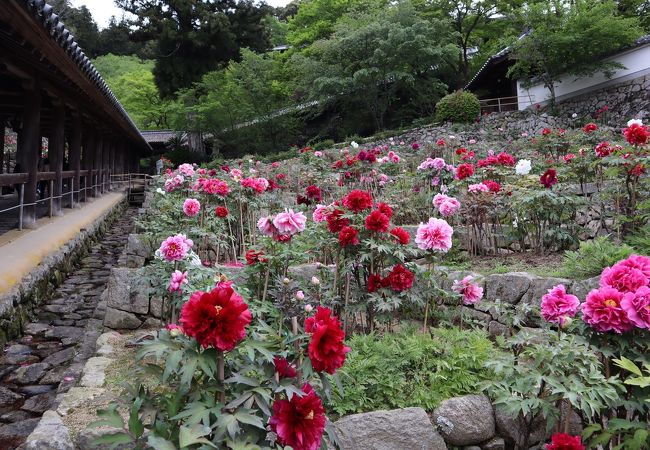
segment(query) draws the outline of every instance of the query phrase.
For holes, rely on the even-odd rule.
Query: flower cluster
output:
[[[170,262],[175,261],[179,261],[185,258],[187,254],[193,245],[193,241],[189,239],[183,234],[179,234],[166,238],[161,244],[159,251],[160,255],[166,260]]]
[[[292,236],[300,232],[304,231],[307,219],[302,212],[295,212],[291,209],[285,209],[285,211],[274,216],[263,217],[259,219],[257,225],[260,232],[266,236],[273,237],[273,239],[279,242],[285,242],[290,240]]]

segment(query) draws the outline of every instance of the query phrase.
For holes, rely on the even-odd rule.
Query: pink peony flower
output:
[[[650,329],[650,288],[645,286],[640,288],[634,293],[626,293],[621,302],[621,307],[626,313],[630,321],[639,328]]]
[[[638,255],[631,255],[626,259],[617,263],[623,266],[638,269],[647,277],[650,279],[650,257]]]
[[[489,187],[483,183],[479,183],[475,184],[472,184],[468,186],[468,190],[470,193],[489,192]]]
[[[287,234],[292,235],[298,232],[304,231],[307,218],[300,212],[295,212],[291,209],[285,209],[285,211],[276,215],[273,221],[273,225],[276,227],[280,234]]]
[[[187,277],[188,273],[187,271],[183,272],[179,271],[180,270],[176,270],[172,273],[168,288],[168,292],[178,292],[182,293],[182,285],[188,283]]]
[[[319,204],[316,207],[315,211],[313,213],[312,218],[314,222],[319,223],[325,221],[327,217],[328,213],[328,206]]]
[[[421,223],[417,231],[415,242],[420,249],[425,250],[432,250],[446,253],[452,247],[452,242],[453,228],[443,219],[430,218],[427,224]]]
[[[440,214],[444,217],[448,217],[453,215],[459,210],[460,206],[460,202],[456,199],[452,197],[448,197],[439,207]]]
[[[272,236],[278,232],[278,231],[273,222],[272,217],[261,217],[257,223],[258,228],[263,235],[268,236]]]
[[[552,323],[557,323],[561,325],[566,317],[574,317],[578,311],[580,306],[580,301],[576,296],[566,293],[566,289],[564,285],[560,284],[548,290],[548,293],[543,296],[541,302],[541,313],[545,320]]]
[[[439,193],[435,195],[433,199],[433,203],[434,207],[439,208],[441,204],[450,198],[450,197],[442,193]]]
[[[452,286],[452,290],[457,293],[463,295],[463,303],[466,305],[470,305],[475,304],[483,298],[483,288],[472,282],[474,276],[469,275],[460,280],[455,280]]]
[[[628,331],[633,328],[633,324],[629,319],[626,312],[621,307],[621,302],[625,294],[611,287],[605,286],[589,292],[585,301],[582,305],[583,320],[598,332],[604,332],[613,331],[619,334]]]
[[[185,176],[190,177],[194,175],[195,171],[193,165],[186,163],[185,164],[181,164],[178,168],[178,172]]]
[[[626,264],[620,262],[609,268],[605,268],[601,275],[600,286],[606,286],[611,287],[620,291],[623,293],[634,292],[642,286],[647,286],[650,280],[649,279],[640,268],[635,267],[634,262]]]
[[[177,261],[182,260],[193,245],[193,241],[189,239],[183,234],[177,234],[177,235],[168,237],[165,241],[162,242],[159,251],[165,260],[170,261]]]
[[[183,211],[187,216],[192,217],[196,216],[199,212],[201,207],[200,203],[197,199],[189,198],[184,201],[183,206]]]

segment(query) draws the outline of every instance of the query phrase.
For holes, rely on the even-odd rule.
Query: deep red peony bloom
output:
[[[638,123],[634,123],[623,130],[626,140],[632,145],[644,145],[647,143],[650,136],[650,133],[646,125],[639,125]]]
[[[594,123],[588,123],[583,127],[583,131],[586,133],[589,133],[597,130],[598,128],[598,126]]]
[[[281,357],[275,356],[274,359],[274,364],[276,371],[278,374],[280,379],[285,378],[291,378],[296,377],[297,373],[295,367],[289,363],[286,359]]]
[[[305,189],[306,197],[316,202],[320,202],[321,200],[322,193],[320,188],[314,185],[310,185]]]
[[[386,278],[386,282],[393,290],[398,292],[410,289],[412,287],[414,279],[414,274],[410,271],[400,264],[396,264]]]
[[[343,205],[350,210],[354,212],[360,212],[372,208],[373,202],[371,194],[367,192],[359,190],[353,190],[347,195],[343,199]]]
[[[263,257],[265,253],[261,251],[257,252],[252,249],[250,249],[246,252],[245,257],[246,261],[248,265],[253,265],[257,263],[264,263],[268,261]]]
[[[546,171],[540,178],[540,182],[545,188],[550,189],[552,186],[556,184],[558,180],[556,170],[551,168]]]
[[[308,346],[308,353],[313,369],[318,372],[325,371],[330,374],[334,374],[345,362],[346,355],[351,349],[344,345],[345,334],[337,317],[333,316],[330,309],[319,306],[314,317],[307,318],[305,322],[305,331],[313,336]]]
[[[542,135],[546,136],[547,135],[551,134],[552,133],[552,129],[548,128],[544,128],[542,131]]]
[[[358,230],[350,226],[346,226],[339,232],[339,236],[338,238],[340,247],[346,247],[351,245],[355,245],[359,244],[358,234]]]
[[[321,441],[326,422],[325,412],[321,401],[309,384],[305,384],[303,388],[304,396],[295,395],[289,400],[283,399],[275,401],[273,405],[273,414],[269,422],[271,428],[278,436],[278,442],[284,446],[289,446],[295,450],[318,450],[321,445]]]
[[[458,166],[456,170],[456,175],[457,179],[462,180],[473,175],[474,171],[474,168],[472,164],[466,163]]]
[[[387,232],[389,227],[389,218],[378,210],[374,210],[365,218],[365,226],[366,230],[370,231],[381,232]]]
[[[229,212],[227,208],[222,206],[219,206],[215,208],[215,215],[221,218],[224,218],[228,216]]]
[[[552,436],[551,444],[546,444],[546,450],[585,450],[585,448],[582,444],[580,436],[572,436],[567,434],[561,433],[557,433]]]
[[[379,202],[376,206],[377,210],[384,214],[390,219],[393,215],[393,211],[391,207],[387,204],[383,202]]]
[[[497,160],[498,164],[505,166],[514,166],[515,164],[515,160],[513,156],[506,152],[502,152],[497,155]]]
[[[390,234],[396,237],[398,241],[401,245],[407,245],[410,241],[411,237],[409,233],[407,231],[400,227],[394,227],[390,232]]]
[[[482,184],[486,185],[491,192],[496,193],[500,192],[501,188],[501,186],[498,182],[491,180],[486,180],[482,182],[484,183]]]
[[[349,225],[349,219],[342,217],[344,213],[341,209],[336,209],[326,217],[327,223],[328,228],[330,232],[334,233],[338,233],[345,227]]]
[[[210,292],[197,291],[193,293],[190,298],[181,308],[180,322],[186,335],[194,338],[203,348],[214,347],[222,351],[231,351],[237,343],[245,337],[246,332],[245,328],[251,321],[252,315],[242,297],[235,292],[229,283],[221,282]]]
[[[369,293],[372,293],[383,287],[382,278],[379,274],[371,274],[368,278],[367,285],[367,289]]]
[[[613,148],[610,147],[609,142],[605,141],[604,141],[595,146],[595,153],[596,153],[598,157],[605,157],[609,155],[613,152]]]

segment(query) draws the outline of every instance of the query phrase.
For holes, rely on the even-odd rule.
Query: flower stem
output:
[[[221,389],[219,393],[219,402],[225,405],[225,386],[224,382],[225,378],[225,364],[224,355],[223,351],[218,351],[217,356],[218,368],[218,372],[217,376],[219,381],[221,385]]]

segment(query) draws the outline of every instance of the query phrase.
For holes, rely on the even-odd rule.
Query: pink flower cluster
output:
[[[452,287],[453,291],[463,296],[463,303],[466,305],[471,305],[475,304],[480,301],[483,297],[483,288],[477,284],[473,282],[474,276],[469,275],[460,280],[454,280]]]
[[[453,216],[460,208],[460,202],[455,198],[445,195],[447,194],[440,193],[435,195],[433,199],[433,203],[434,207],[438,208],[439,213],[444,217]]]
[[[273,216],[263,217],[259,219],[257,224],[260,232],[266,236],[273,237],[273,239],[279,242],[284,242],[289,241],[294,234],[304,231],[307,218],[300,212],[295,212],[291,209],[285,209],[285,211],[278,214],[274,218]]]
[[[182,186],[185,180],[183,176],[181,175],[175,175],[165,181],[164,186],[164,188],[166,192],[170,192],[176,189],[177,188]]]
[[[260,194],[266,191],[269,186],[269,181],[265,178],[260,177],[258,178],[245,178],[240,181],[240,183],[243,187],[253,189],[256,193]]]
[[[181,174],[187,177],[192,177],[195,173],[195,171],[193,165],[186,163],[181,165],[177,169],[180,174]]]
[[[182,293],[182,285],[188,283],[187,277],[188,273],[187,271],[183,272],[179,271],[180,270],[176,270],[172,273],[168,288],[169,293],[177,292]]]
[[[199,192],[203,192],[207,194],[214,195],[226,196],[230,191],[228,183],[219,179],[213,178],[205,179],[207,178],[200,178],[193,187],[193,190]]]
[[[415,241],[419,249],[437,251],[445,253],[451,248],[452,242],[453,228],[443,219],[430,218],[426,224],[421,223],[417,230]]]
[[[163,258],[169,262],[183,260],[193,245],[193,241],[189,239],[183,234],[177,234],[177,235],[166,238],[161,244],[159,251]]]
[[[195,199],[191,198],[189,198],[184,201],[183,206],[183,212],[189,217],[193,217],[197,215],[200,211],[201,206],[199,201]]]
[[[447,165],[444,160],[445,159],[439,158],[428,158],[420,164],[417,168],[418,171],[423,171],[431,169],[438,170],[446,169],[449,170]]]
[[[541,308],[542,315],[547,322],[556,323],[563,326],[567,319],[575,316],[580,307],[580,301],[575,295],[567,294],[565,286],[561,284],[548,290],[548,293],[542,297]]]
[[[489,192],[490,190],[488,186],[486,184],[482,183],[478,183],[476,184],[472,184],[468,186],[468,190],[470,193],[474,193]]]

